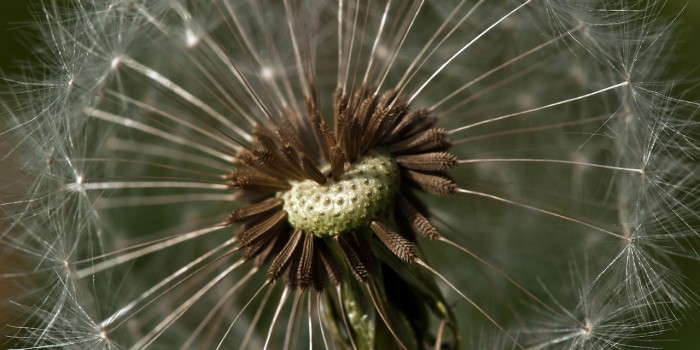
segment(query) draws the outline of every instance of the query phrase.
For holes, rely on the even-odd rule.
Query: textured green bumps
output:
[[[289,221],[294,228],[301,229],[320,237],[331,237],[369,224],[370,220],[385,214],[392,204],[394,195],[398,190],[400,183],[400,179],[398,166],[394,159],[386,152],[374,150],[359,158],[343,175],[337,182],[330,178],[326,184],[321,185],[311,180],[294,182],[290,190],[281,194],[284,204],[284,209],[288,214]]]

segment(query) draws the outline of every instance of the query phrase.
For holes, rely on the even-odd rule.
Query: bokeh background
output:
[[[5,76],[18,76],[36,60],[33,56],[33,52],[40,47],[42,41],[39,34],[32,30],[31,23],[34,17],[40,16],[41,0],[0,0],[0,72]],[[700,0],[668,0],[663,12],[669,18],[677,18],[676,50],[668,54],[674,56],[674,62],[667,72],[670,78],[678,79],[677,92],[689,100],[700,102]],[[665,349],[688,349],[689,344],[696,344],[700,350],[700,304],[693,309],[688,310],[683,322],[675,325],[675,329],[658,337],[659,342],[649,345]],[[10,321],[16,317],[6,303],[17,288],[13,285],[0,280],[0,350],[10,346],[4,338],[14,329],[4,327]],[[700,264],[680,261],[679,265],[684,271],[684,275],[688,277],[688,283],[696,294],[700,296]],[[0,246],[0,262],[0,274],[5,272],[13,258],[5,254],[7,250]],[[6,182],[13,176],[7,168],[3,168],[0,162],[0,181]],[[10,100],[4,93],[8,91],[6,81],[0,81],[0,99]],[[0,120],[0,125],[5,124]],[[4,198],[0,197],[0,203]],[[4,115],[0,113],[0,118]]]

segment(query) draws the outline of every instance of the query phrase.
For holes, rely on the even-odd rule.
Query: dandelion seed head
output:
[[[24,301],[27,321],[21,320],[16,337],[30,348],[301,348],[456,348],[474,344],[479,348],[635,348],[671,325],[694,300],[673,261],[676,256],[696,260],[698,188],[697,104],[673,97],[676,86],[663,78],[663,66],[669,62],[674,29],[657,16],[662,2],[536,0],[509,1],[207,1],[116,1],[106,3],[73,1],[67,8],[47,2],[41,31],[47,43],[39,72],[12,86],[11,101],[1,103],[12,125],[0,131],[0,147],[18,160],[29,187],[24,195],[5,196],[8,221],[1,222],[0,242],[22,254],[33,267],[20,272],[43,283]]]

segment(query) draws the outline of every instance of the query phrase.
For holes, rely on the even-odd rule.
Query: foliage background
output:
[[[42,39],[32,28],[31,22],[35,18],[41,18],[41,0],[0,0],[0,75],[11,77],[21,75],[23,70],[36,61],[31,52],[41,47]],[[685,100],[700,101],[700,0],[668,0],[664,10],[664,15],[671,19],[676,17],[678,26],[675,37],[677,46],[676,51],[668,53],[674,56],[673,65],[669,67],[668,74],[669,78],[679,78],[682,82],[678,87],[678,93],[682,93]],[[660,336],[660,342],[651,345],[667,349],[687,349],[687,344],[700,343],[698,336],[700,332],[700,303],[692,310],[687,310],[682,323],[677,324],[675,329]],[[16,290],[16,286],[0,283],[0,337],[12,330],[4,327],[6,323],[14,318],[6,302]],[[700,302],[700,267],[697,262],[678,262],[685,274],[688,278],[687,283],[698,296]],[[12,175],[0,162],[0,186],[12,180]],[[4,247],[0,247],[0,261],[5,263],[0,264],[0,275],[7,267],[7,263],[12,261],[12,257],[7,257]],[[6,348],[10,344],[0,338],[0,349]],[[0,92],[7,91],[5,80],[0,82]],[[7,99],[1,93],[0,99]],[[700,135],[695,135],[696,139],[700,139]]]

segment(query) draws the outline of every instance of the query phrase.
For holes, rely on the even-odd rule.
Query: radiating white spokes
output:
[[[408,103],[411,103],[435,77],[439,75],[450,63],[467,49],[490,31],[512,15],[514,14],[527,5],[532,2],[532,0],[528,0],[523,3],[496,21],[480,33],[473,38],[473,39],[463,46],[454,54],[448,59],[438,68],[435,71],[430,77],[426,79],[423,83],[411,96],[408,100]]]
[[[151,243],[144,244],[142,248],[122,254],[116,253],[108,254],[117,256],[106,260],[89,266],[89,267],[75,271],[77,278],[83,278],[99,272],[133,260],[135,259],[190,240],[218,231],[228,226],[227,222],[182,234],[175,235],[174,237],[156,241]],[[109,255],[104,255],[93,258],[88,261],[77,261],[72,264],[81,264],[87,262],[92,262],[100,258]]]
[[[218,252],[223,249],[232,245],[236,240],[232,238],[213,249],[201,255],[201,256],[185,265],[144,292],[100,323],[100,328],[109,328],[116,321],[126,316],[136,307],[156,293],[158,291],[179,277],[192,270],[194,267]],[[127,316],[130,317],[134,315],[132,314]]]
[[[508,119],[551,108],[559,106],[576,101],[588,98],[597,95],[625,86],[629,86],[629,82],[623,82],[610,86],[606,87],[596,91],[567,99],[556,102],[546,105],[514,113],[491,118],[470,124],[451,130],[450,133],[453,134],[479,126],[496,122]]]
[[[190,308],[216,285],[246,262],[241,259],[224,270],[213,278],[205,285],[199,289],[189,298],[182,304],[165,317],[147,334],[138,340],[130,349],[135,350],[143,349],[149,346],[159,337]],[[250,277],[254,274],[255,270],[251,269],[245,277],[236,282],[233,288],[239,288],[244,285]]]
[[[481,192],[458,188],[457,191],[459,193],[477,196],[487,198],[517,206],[538,212],[550,216],[575,223],[587,227],[594,229],[596,231],[627,241],[629,241],[630,238],[595,225],[575,218],[539,208],[497,196]]]

